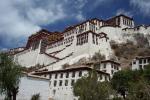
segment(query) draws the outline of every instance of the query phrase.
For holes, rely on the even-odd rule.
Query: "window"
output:
[[[111,64],[111,68],[113,68],[113,64]]]
[[[111,74],[115,73],[113,72],[115,71],[111,70]]]
[[[93,40],[93,44],[95,44],[95,38],[94,34],[92,34]]]
[[[46,75],[45,73],[44,77],[48,76]]]
[[[102,74],[100,74],[99,78],[100,76],[100,80],[102,80]]]
[[[82,71],[79,71],[79,77],[83,76],[82,75]]]
[[[55,79],[57,79],[57,74],[55,74]]]
[[[146,63],[146,59],[144,59],[144,63]]]
[[[59,81],[59,86],[62,86],[62,80]]]
[[[139,64],[142,64],[142,59],[140,59],[139,62]]]
[[[119,70],[119,68],[120,67],[116,66],[117,70]]]
[[[106,68],[106,63],[104,63],[104,68]]]
[[[75,77],[75,72],[72,72],[72,77]]]
[[[67,79],[69,77],[69,73],[67,71],[66,76]]]
[[[57,81],[55,79],[54,84],[54,88],[57,84]]]
[[[63,73],[61,73],[60,76],[60,78],[63,78]]]
[[[141,68],[138,69],[142,69],[142,65],[138,66]]]
[[[148,63],[150,63],[150,59],[148,59]]]
[[[65,86],[68,86],[68,80],[65,80]]]
[[[75,82],[73,79],[71,82],[71,86],[73,86]]]
[[[133,61],[133,64],[136,64],[136,61]]]

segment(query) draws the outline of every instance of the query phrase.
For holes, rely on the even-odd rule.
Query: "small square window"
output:
[[[54,88],[57,84],[57,81],[55,79],[54,84]]]
[[[139,64],[142,64],[142,59],[140,59],[139,62]]]
[[[79,77],[83,76],[82,75],[82,71],[79,71]]]
[[[60,76],[60,78],[63,78],[63,73],[61,73]]]
[[[102,75],[100,73],[99,78],[100,76],[100,80],[102,80]]]
[[[72,77],[75,77],[75,72],[72,72]]]
[[[55,74],[55,79],[57,79],[57,74]]]
[[[62,86],[62,80],[59,81],[59,86]]]
[[[68,80],[65,80],[65,86],[68,86]]]
[[[73,79],[71,82],[71,86],[73,86],[75,82]]]
[[[69,73],[67,71],[66,76],[67,79],[69,77]]]

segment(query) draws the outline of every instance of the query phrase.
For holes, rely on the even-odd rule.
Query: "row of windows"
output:
[[[54,87],[59,86],[63,86],[64,83],[64,86],[68,86],[69,84],[68,85],[69,81],[67,80],[57,80],[59,81],[55,80],[54,81],[53,85]],[[102,80],[103,79],[103,75],[101,73],[99,76],[99,80]],[[71,83],[70,85],[73,86],[75,82],[74,78],[73,80],[72,78]],[[106,75],[104,78],[105,81],[108,81],[108,79]],[[51,80],[49,84],[51,86],[52,85],[51,82]]]
[[[71,35],[72,34],[77,33],[75,34],[80,33],[81,33],[85,31],[86,31],[87,27],[87,23],[83,24],[65,33],[64,32],[64,37],[67,37]]]
[[[39,46],[40,41],[36,41],[32,43],[32,50],[34,50],[38,48]]]
[[[113,64],[111,64],[111,68],[113,68],[117,70],[119,70],[119,67],[117,65]]]
[[[95,32],[95,25],[94,24],[90,24],[89,27],[90,30],[94,32]]]
[[[77,45],[81,45],[88,42],[88,33],[84,33],[86,34],[83,34],[77,37]]]
[[[123,24],[125,25],[132,26],[132,21],[128,19],[123,18]]]
[[[74,38],[74,36],[72,36],[62,41],[58,42],[54,43],[56,44],[52,44],[47,48],[51,49],[49,48],[54,48],[62,45],[65,44],[72,42]]]
[[[150,59],[140,59],[139,62],[139,64],[144,64],[142,63],[146,64],[144,63],[150,63]],[[135,64],[135,63],[134,62],[134,64]]]
[[[69,84],[67,83],[69,83],[68,80],[63,80],[65,81],[61,80],[58,80],[60,81],[55,80],[53,84],[54,87],[59,86],[63,86],[64,83],[64,86],[68,86]],[[73,86],[75,82],[76,81],[72,79],[71,82],[71,84],[70,85]],[[51,82],[51,80],[49,84],[51,86],[52,85]]]
[[[60,73],[59,79],[60,78],[63,78],[65,76],[67,78],[69,78],[69,72],[65,73]],[[82,71],[79,71],[78,76],[81,77],[82,75]],[[72,73],[72,77],[75,77],[76,73],[75,71],[73,72]],[[58,73],[55,74],[55,79],[57,79],[58,77]],[[50,80],[52,78],[52,74],[50,74],[49,76]]]

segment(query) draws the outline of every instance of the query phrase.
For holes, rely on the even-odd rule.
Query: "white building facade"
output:
[[[145,66],[150,64],[150,57],[149,56],[145,57],[147,56],[143,57],[135,57],[137,58],[133,59],[132,64],[132,70],[138,69],[136,70],[143,69],[144,69]]]
[[[50,78],[49,86],[50,90],[50,93],[49,98],[52,100],[78,100],[78,97],[75,97],[73,93],[73,84],[79,79],[84,76],[87,77],[89,75],[89,71],[93,70],[92,69],[88,67],[84,67],[85,66],[81,67],[75,68],[70,68],[62,70],[57,70],[53,71],[43,72],[33,73],[36,75],[48,77]],[[97,70],[99,77],[99,79],[98,80],[102,82],[103,81],[109,81],[110,79],[110,75],[107,73],[100,71]]]
[[[68,27],[62,32],[50,32],[46,30],[42,30],[34,34],[29,37],[26,46],[22,51],[18,52],[14,55],[13,53],[14,61],[25,67],[27,67],[36,66],[37,64],[47,66],[38,70],[43,70],[45,69],[50,70],[56,70],[61,69],[63,64],[67,63],[72,64],[76,62],[80,59],[84,57],[88,58],[92,56],[96,52],[100,51],[100,53],[106,57],[106,60],[109,60],[111,55],[113,55],[113,51],[111,48],[110,44],[110,40],[115,40],[122,41],[122,39],[121,35],[123,31],[124,28],[134,28],[134,23],[133,18],[128,17],[124,15],[120,15],[111,18],[107,20],[100,20],[95,18],[95,19],[88,20],[76,25]],[[119,40],[118,38],[119,35]]]

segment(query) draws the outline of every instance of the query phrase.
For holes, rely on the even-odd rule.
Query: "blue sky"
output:
[[[76,24],[85,20],[92,18],[107,19],[113,16],[120,14],[124,14],[134,18],[135,21],[137,25],[141,24],[145,24],[149,25],[150,23],[150,0],[1,0],[0,7],[0,49],[6,49],[18,47],[23,46],[25,46],[27,39],[27,37],[41,29],[44,28],[50,31],[63,31],[65,27]]]

